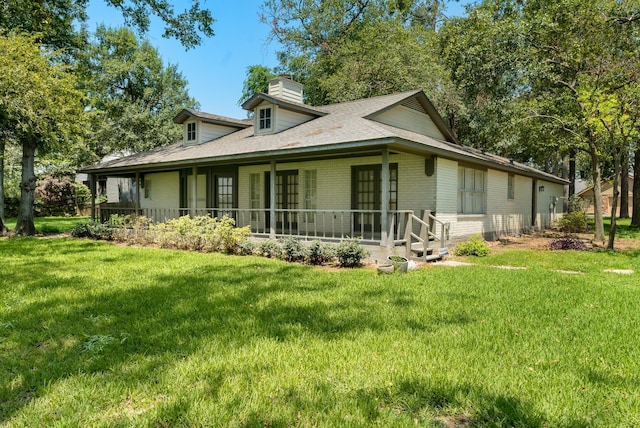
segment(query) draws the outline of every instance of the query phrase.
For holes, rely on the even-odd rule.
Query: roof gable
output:
[[[454,132],[449,127],[446,122],[438,112],[424,92],[421,90],[408,93],[406,97],[388,105],[366,116],[367,119],[374,120],[404,129],[416,132],[436,138],[459,144]],[[425,115],[423,124],[418,122],[422,119],[414,114],[415,118],[411,119],[412,112]]]
[[[174,117],[174,123],[178,124],[182,124],[191,118],[207,123],[224,126],[232,127],[238,129],[243,129],[252,126],[252,122],[249,120],[241,120],[213,114],[188,109],[184,109]]]

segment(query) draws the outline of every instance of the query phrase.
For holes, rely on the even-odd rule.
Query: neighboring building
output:
[[[609,179],[601,182],[601,191],[602,195],[601,204],[604,216],[610,216],[613,203],[613,179]],[[586,213],[594,213],[594,202],[595,198],[594,194],[593,185],[587,187],[575,195],[582,199],[588,201],[588,205],[586,209]],[[632,214],[634,176],[629,174],[628,179],[628,212]],[[620,214],[620,199],[618,199],[618,205],[616,213],[617,218]],[[620,182],[618,185],[618,191],[620,194]]]
[[[551,226],[561,213],[561,199],[566,181],[524,165],[459,144],[455,136],[424,93],[419,90],[318,107],[304,105],[301,85],[283,76],[270,81],[268,94],[257,94],[242,105],[254,115],[251,120],[238,120],[184,109],[174,120],[184,126],[183,140],[172,145],[87,167],[84,171],[95,177],[131,177],[142,186],[135,210],[158,221],[184,214],[232,215],[239,226],[250,225],[253,234],[260,236],[294,235],[308,238],[341,239],[351,235],[387,247],[411,242],[414,247],[430,240],[460,240],[479,233],[490,239]],[[110,212],[127,212],[113,207],[111,211],[101,208],[103,218]]]
[[[97,179],[95,193],[95,197],[104,196],[107,203],[128,204],[134,208],[137,199],[136,195],[135,182],[134,178],[130,177],[112,177],[102,176]],[[76,173],[75,182],[81,183],[89,187],[90,183],[89,173]],[[121,158],[130,154],[116,153],[104,157],[100,163],[104,163]]]

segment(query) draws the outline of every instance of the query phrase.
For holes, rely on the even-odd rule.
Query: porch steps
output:
[[[416,242],[411,244],[411,253],[415,255],[415,257],[423,261],[428,262],[438,261],[438,260],[442,259],[443,255],[438,251],[434,253],[434,248],[430,247],[426,248],[426,255],[422,253],[424,253],[424,249],[422,243]]]

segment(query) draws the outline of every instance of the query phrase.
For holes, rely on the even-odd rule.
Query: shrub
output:
[[[336,255],[336,248],[334,244],[323,243],[318,240],[314,240],[306,249],[305,254],[305,261],[310,264],[315,265],[320,265],[331,262]]]
[[[561,231],[568,233],[587,232],[587,218],[585,213],[581,211],[571,211],[573,212],[566,213],[556,222]]]
[[[248,239],[250,232],[248,227],[236,228],[234,219],[225,216],[219,219],[206,216],[199,216],[192,218],[188,215],[172,219],[153,228],[156,242],[163,248],[174,248],[201,251],[225,251],[229,253],[237,252],[240,244]]]
[[[42,215],[74,215],[76,210],[75,195],[75,184],[67,177],[58,178],[47,176],[42,181],[36,189],[37,196],[38,194]]]
[[[303,244],[299,238],[291,237],[288,237],[281,239],[280,243],[282,250],[280,257],[284,260],[290,262],[303,262],[305,255],[305,248]]]
[[[275,258],[279,257],[282,251],[277,241],[270,239],[268,239],[261,242],[259,246],[258,251],[259,255],[269,258]]]
[[[460,256],[470,256],[483,257],[487,256],[490,252],[490,248],[482,237],[478,234],[479,235],[475,235],[465,242],[458,244],[455,249],[455,255]]]
[[[358,239],[354,238],[340,242],[336,251],[336,256],[341,267],[356,267],[362,265],[362,260],[368,256],[369,254],[359,243]]]
[[[585,242],[574,236],[567,235],[562,237],[552,240],[549,245],[551,250],[579,250],[577,251],[586,250]]]
[[[253,255],[256,251],[256,245],[254,241],[247,239],[247,240],[240,242],[237,247],[237,253],[241,255]]]
[[[83,237],[100,240],[113,240],[113,229],[106,225],[96,222],[83,222],[75,225],[70,234],[74,237],[83,238]]]
[[[240,228],[236,228],[234,219],[225,215],[218,221],[213,233],[213,237],[214,249],[221,250],[230,253],[237,252],[239,244],[246,241],[250,235],[250,228],[247,226]]]

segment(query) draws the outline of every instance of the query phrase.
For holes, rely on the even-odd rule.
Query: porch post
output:
[[[390,175],[389,168],[389,150],[385,147],[382,151],[381,186],[381,211],[382,209],[381,218],[381,246],[390,246],[390,242],[388,234],[389,229],[388,212],[390,200],[389,185],[389,179]]]
[[[270,184],[269,182],[270,190],[270,205],[269,203],[270,211],[270,238],[275,240],[276,234],[276,213],[275,209],[276,203],[276,162],[271,160],[270,169]]]
[[[141,207],[140,200],[141,187],[140,178],[140,174],[137,170],[135,174],[136,192],[136,206],[135,204],[136,211],[136,215],[140,215],[140,205]]]
[[[193,219],[196,215],[197,203],[197,166],[193,166],[192,169],[192,178],[193,176],[191,192],[192,190],[192,210],[191,208],[192,217]]]
[[[89,184],[91,197],[91,206],[90,211],[91,219],[94,223],[96,219],[96,207],[95,200],[97,195],[95,194],[97,193],[96,188],[96,178],[95,174],[91,173],[88,176],[89,180]]]

